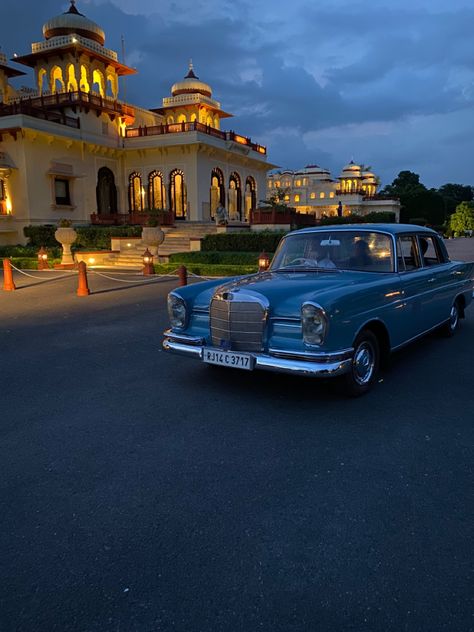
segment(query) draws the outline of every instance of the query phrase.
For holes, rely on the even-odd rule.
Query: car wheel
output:
[[[349,372],[344,375],[346,393],[350,396],[355,397],[361,396],[370,390],[374,384],[378,375],[380,364],[380,346],[377,338],[370,330],[364,330],[357,337],[354,344],[354,353]]]
[[[461,313],[459,299],[456,299],[453,304],[451,308],[449,319],[443,326],[441,330],[444,336],[448,337],[452,337],[456,332],[459,326],[459,322]]]

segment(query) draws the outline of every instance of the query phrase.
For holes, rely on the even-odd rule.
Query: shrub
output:
[[[210,251],[251,252],[260,252],[264,250],[268,252],[274,252],[285,232],[279,231],[272,232],[268,231],[256,232],[228,233],[208,235],[203,238],[201,242],[201,250],[206,252]]]
[[[39,248],[35,246],[25,245],[27,246],[16,245],[18,246],[0,246],[0,257],[16,257],[37,258]],[[61,247],[56,244],[56,247],[51,247],[47,248],[48,258],[61,257]]]
[[[16,267],[20,269],[31,269],[35,270],[38,269],[38,262],[37,257],[33,258],[29,257],[11,257],[11,263]],[[54,263],[60,263],[61,259],[59,258],[53,258],[48,260],[49,267],[53,267]]]
[[[44,246],[45,247],[57,247],[58,243],[54,236],[57,226],[50,224],[46,224],[44,225],[33,225],[25,226],[23,230],[24,234],[28,239],[28,245],[38,247]]]
[[[142,229],[140,226],[117,226],[113,227],[91,226],[84,226],[82,227],[77,227],[76,231],[78,235],[74,247],[76,249],[109,250],[111,246],[111,237],[140,237]]]

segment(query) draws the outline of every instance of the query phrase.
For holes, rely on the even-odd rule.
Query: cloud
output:
[[[268,145],[270,161],[296,169],[311,161],[338,171],[351,157],[368,164],[388,182],[402,169],[411,168],[432,185],[470,177],[464,166],[470,161],[467,139],[472,131],[472,110],[474,99],[474,63],[470,33],[474,15],[471,1],[465,0],[400,0],[397,4],[384,0],[370,4],[354,0],[292,0],[273,0],[272,4],[236,0],[137,0],[78,0],[78,8],[106,30],[107,46],[120,51],[124,34],[127,62],[137,67],[139,74],[127,80],[127,99],[144,107],[157,107],[172,85],[186,74],[188,59],[192,56],[198,76],[212,85],[215,97],[236,116],[225,124]],[[57,0],[25,0],[21,5],[10,3],[3,10],[4,18],[0,25],[0,41],[7,52],[27,52],[31,41],[39,41],[43,22],[67,7],[67,2],[59,6]]]

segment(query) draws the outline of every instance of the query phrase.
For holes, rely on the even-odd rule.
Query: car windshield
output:
[[[347,270],[388,273],[394,271],[392,241],[389,235],[381,233],[357,230],[339,231],[332,232],[328,230],[293,234],[283,239],[273,259],[270,270],[275,271],[307,271],[311,269],[328,271]]]

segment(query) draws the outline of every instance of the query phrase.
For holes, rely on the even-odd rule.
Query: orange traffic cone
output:
[[[78,265],[78,281],[77,296],[86,296],[90,295],[90,291],[88,286],[87,275],[87,267],[85,262],[81,261]]]
[[[4,277],[3,288],[4,291],[12,291],[17,290],[13,280],[13,276],[12,272],[11,263],[9,259],[5,258],[3,262]]]

